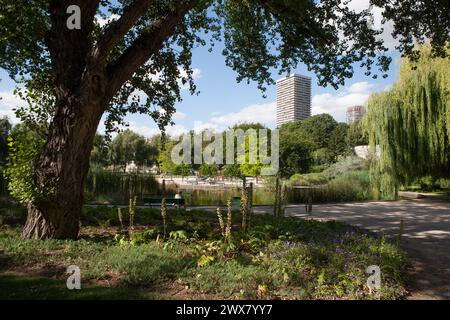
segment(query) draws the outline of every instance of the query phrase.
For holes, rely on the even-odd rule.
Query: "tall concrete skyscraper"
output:
[[[277,127],[289,122],[299,120],[303,120],[311,116],[311,78],[302,75],[294,74],[277,81]]]

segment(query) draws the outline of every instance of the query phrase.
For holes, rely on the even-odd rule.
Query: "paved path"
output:
[[[324,205],[314,205],[312,218],[323,221],[332,220],[342,221],[393,237],[397,237],[400,227],[400,220],[404,220],[404,232],[402,240],[402,246],[408,253],[413,266],[410,272],[411,280],[411,294],[410,299],[450,299],[450,201],[436,199],[417,199],[419,200],[388,202],[355,203]],[[304,206],[288,206],[286,214],[296,216],[305,216]],[[256,213],[270,210],[267,207],[255,208]]]

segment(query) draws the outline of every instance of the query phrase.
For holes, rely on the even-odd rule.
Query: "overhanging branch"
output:
[[[117,45],[126,34],[146,11],[158,1],[154,0],[137,0],[134,1],[124,9],[122,16],[117,20],[111,23],[100,38],[94,51],[99,61],[103,61],[111,50]]]
[[[129,78],[144,64],[150,59],[153,54],[161,47],[168,37],[174,33],[177,26],[189,11],[196,6],[199,0],[180,0],[178,5],[166,14],[162,16],[145,29],[142,33],[125,51],[115,62],[108,66],[108,76],[109,78],[108,89],[111,95],[114,95]]]

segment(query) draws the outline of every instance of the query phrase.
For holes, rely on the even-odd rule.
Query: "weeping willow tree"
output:
[[[408,184],[419,178],[427,176],[436,179],[450,177],[450,101],[449,97],[450,81],[450,62],[448,58],[431,58],[431,48],[425,46],[421,50],[424,54],[416,63],[406,59],[403,60],[399,78],[393,88],[381,93],[373,94],[369,100],[367,117],[365,119],[365,126],[368,132],[372,154],[378,154],[372,159],[371,172],[371,181],[375,191],[380,198],[391,199],[397,197],[399,186]]]

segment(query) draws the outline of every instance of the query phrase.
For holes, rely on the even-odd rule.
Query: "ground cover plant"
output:
[[[221,223],[217,212],[166,210],[166,237],[160,209],[135,209],[132,233],[128,225],[128,211],[123,208],[120,220],[117,208],[84,208],[80,240],[21,240],[19,229],[23,221],[9,218],[8,213],[26,211],[9,206],[5,211],[3,204],[0,213],[4,217],[0,232],[0,298],[6,299],[25,298],[92,299],[96,298],[169,299],[213,298],[228,299],[396,299],[406,295],[405,280],[406,257],[399,248],[382,237],[377,237],[357,228],[342,223],[332,222],[326,223],[289,217],[253,216],[247,232],[241,232],[239,211],[229,214],[223,210]],[[68,291],[65,284],[67,265],[79,265],[82,275],[82,290]],[[382,273],[382,288],[371,293],[367,285],[365,270],[369,265],[380,265]]]

